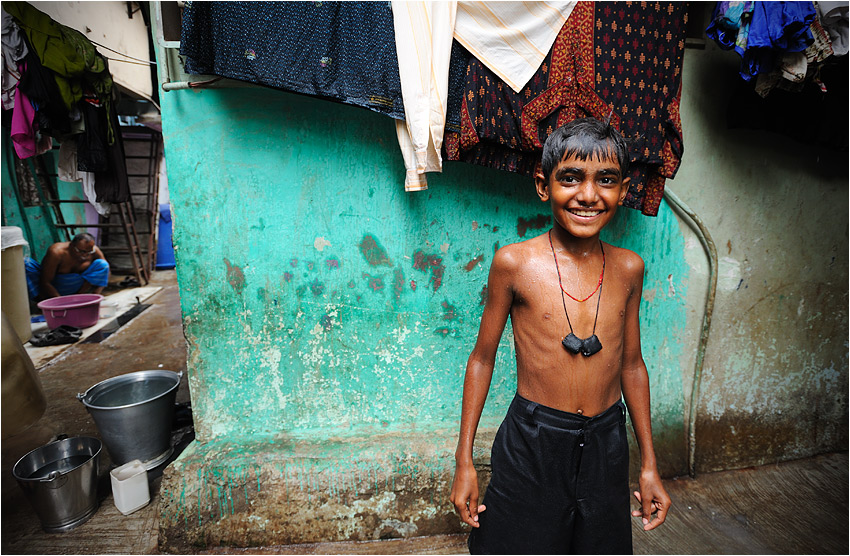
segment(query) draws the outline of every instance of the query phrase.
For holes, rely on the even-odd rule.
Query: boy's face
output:
[[[572,235],[579,238],[589,238],[598,235],[602,229],[613,217],[617,208],[623,201],[627,192],[629,179],[622,176],[620,165],[614,156],[609,156],[602,159],[592,156],[583,161],[573,155],[562,159],[548,178],[539,172],[535,177],[536,188],[541,201],[550,203],[555,219],[559,225]]]

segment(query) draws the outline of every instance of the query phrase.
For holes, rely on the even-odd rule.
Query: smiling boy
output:
[[[628,147],[617,129],[594,118],[576,120],[552,133],[544,147],[541,171],[535,177],[537,195],[551,206],[554,224],[550,231],[532,239],[500,248],[494,257],[489,274],[487,302],[482,317],[477,341],[466,366],[460,431],[451,499],[462,519],[473,527],[469,540],[470,553],[632,553],[628,484],[628,450],[625,426],[625,399],[641,454],[639,490],[634,493],[642,508],[631,514],[642,519],[644,529],[650,530],[664,522],[671,503],[658,474],[651,435],[649,381],[640,346],[639,311],[645,264],[636,253],[600,242],[600,231],[610,222],[628,190]],[[473,442],[492,377],[496,353],[508,316],[513,326],[517,368],[517,392],[491,448],[492,476],[482,505],[472,458]]]

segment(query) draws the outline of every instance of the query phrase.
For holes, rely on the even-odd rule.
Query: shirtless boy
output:
[[[532,239],[501,248],[494,256],[489,275],[487,303],[483,312],[477,341],[468,361],[464,384],[461,423],[451,499],[463,521],[474,527],[468,541],[471,554],[483,553],[632,553],[628,484],[628,454],[623,397],[632,421],[641,456],[639,490],[634,495],[642,507],[631,514],[642,519],[644,530],[654,529],[664,521],[672,503],[659,478],[651,435],[649,381],[640,346],[639,311],[645,264],[637,254],[599,241],[600,230],[610,222],[627,191],[628,149],[623,137],[612,126],[591,118],[576,120],[553,132],[544,146],[541,172],[535,176],[537,195],[550,205],[555,223],[550,231]],[[494,440],[492,451],[492,477],[482,504],[472,457],[473,442],[492,377],[497,348],[509,315],[513,326],[517,368],[517,393]]]

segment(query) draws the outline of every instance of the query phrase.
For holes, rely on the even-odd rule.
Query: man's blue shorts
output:
[[[494,440],[491,459],[492,476],[483,500],[486,510],[479,514],[480,527],[472,530],[468,543],[470,554],[632,554],[628,476],[629,460],[625,420],[625,406],[621,400],[599,415],[591,417],[556,410],[525,399],[516,394]]]

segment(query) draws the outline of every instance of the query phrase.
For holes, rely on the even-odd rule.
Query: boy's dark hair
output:
[[[581,118],[572,121],[556,130],[549,136],[544,145],[541,166],[543,174],[547,180],[559,162],[566,157],[573,156],[581,160],[585,160],[590,157],[615,157],[620,165],[622,177],[626,178],[629,167],[629,149],[627,141],[616,128],[595,118]]]
[[[76,234],[71,241],[71,244],[76,244],[80,242],[80,241],[89,240],[94,242],[96,240],[92,234],[85,232]]]

